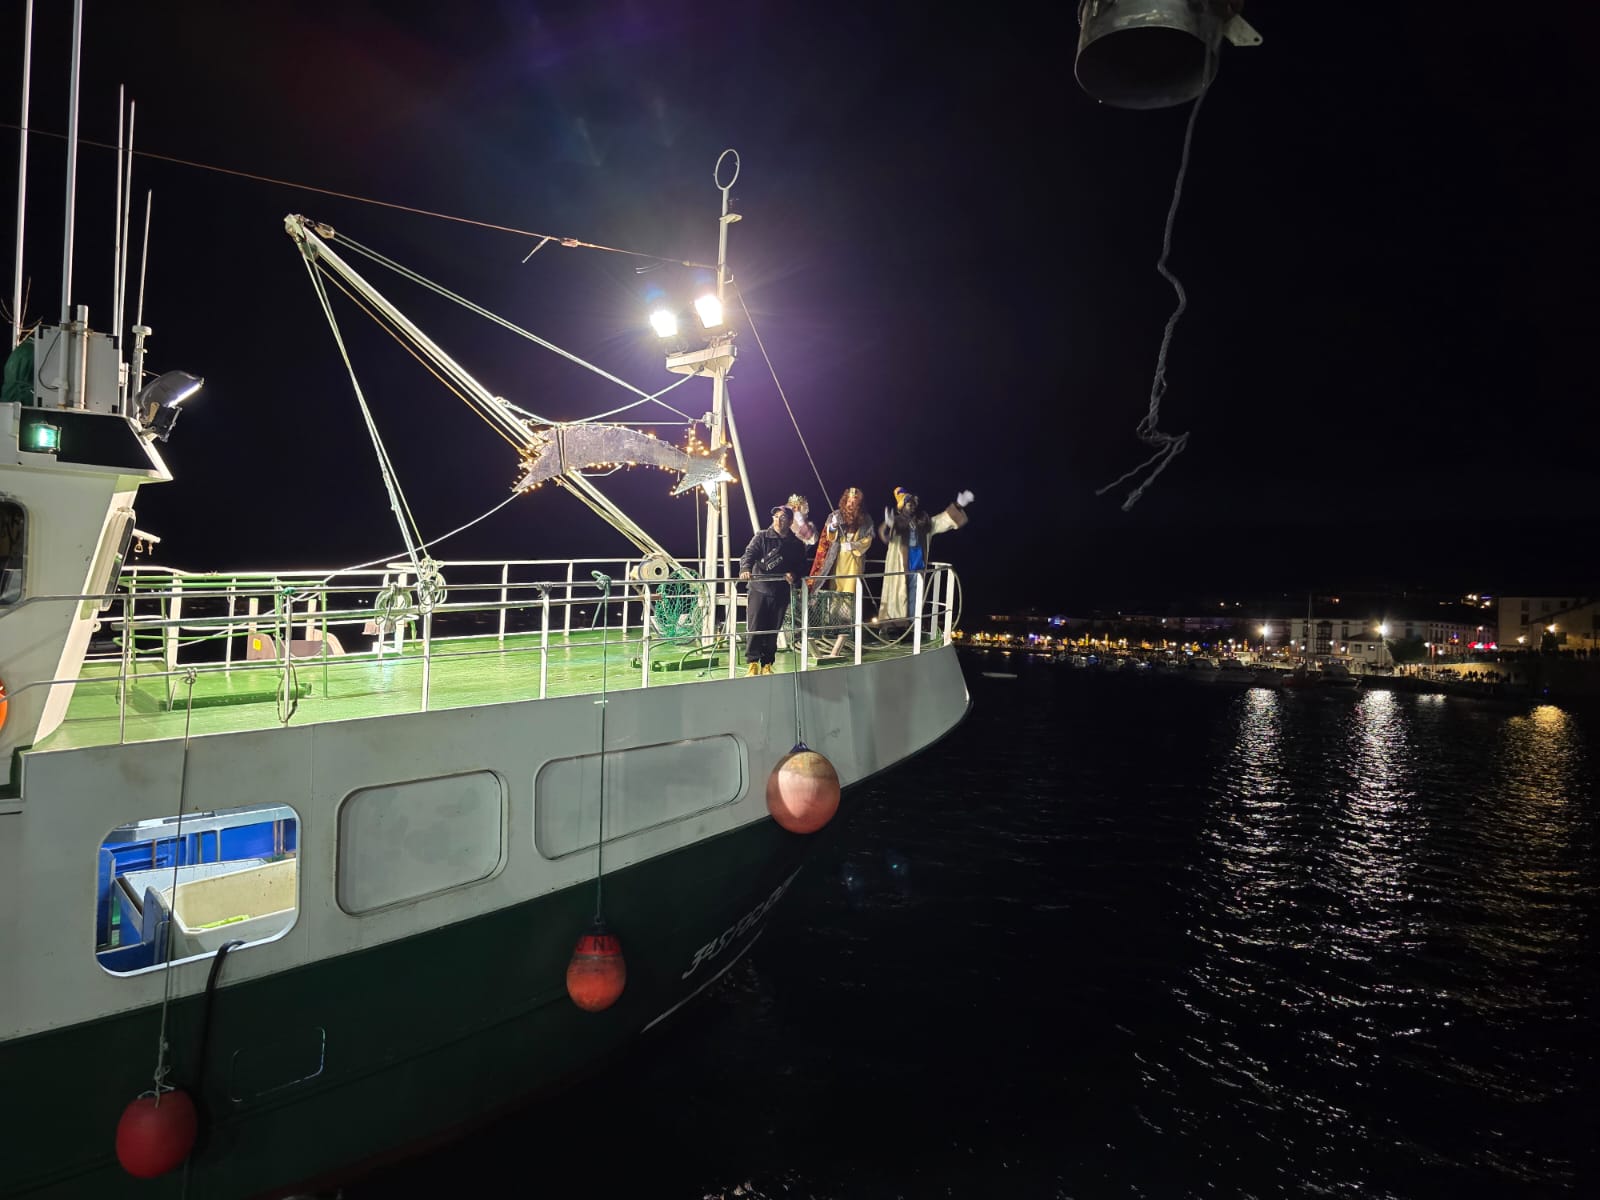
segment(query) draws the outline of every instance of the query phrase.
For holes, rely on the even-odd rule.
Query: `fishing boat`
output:
[[[303,323],[335,322],[328,284],[344,289],[506,437],[515,502],[533,505],[576,496],[635,551],[580,559],[449,559],[417,527],[358,378],[329,380],[363,409],[406,549],[366,564],[194,573],[150,561],[173,536],[138,525],[142,489],[179,486],[160,451],[201,380],[176,370],[145,379],[142,310],[97,332],[71,295],[69,252],[61,320],[25,338],[8,367],[22,394],[0,405],[0,748],[8,773],[0,799],[0,1076],[27,1086],[7,1118],[0,1195],[35,1197],[267,1197],[327,1185],[585,1075],[664,1024],[750,950],[851,788],[917,754],[960,722],[970,702],[952,640],[960,589],[948,565],[929,565],[908,623],[892,639],[875,634],[858,587],[851,605],[796,605],[772,674],[747,675],[748,619],[738,571],[733,462],[749,495],[727,384],[737,336],[725,326],[666,354],[676,385],[710,389],[710,415],[680,443],[607,419],[552,421],[487,390],[346,261],[365,247],[310,219],[291,214],[284,225],[313,285]],[[665,545],[603,494],[595,473],[634,462],[671,473],[679,503],[699,506],[706,540],[690,548]],[[720,158],[716,297],[728,299],[726,251],[736,154]],[[807,650],[844,632],[846,655],[818,669]]]

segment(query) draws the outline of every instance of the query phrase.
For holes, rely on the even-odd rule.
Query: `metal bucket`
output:
[[[1090,96],[1109,105],[1132,109],[1149,109],[1176,106],[1197,97],[1205,85],[1209,56],[1219,44],[1223,26],[1240,6],[1227,0],[1080,0],[1079,19],[1081,29],[1075,69],[1079,83]]]

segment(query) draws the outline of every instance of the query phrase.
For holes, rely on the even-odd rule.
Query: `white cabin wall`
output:
[[[51,687],[35,686],[52,679],[74,680],[79,672],[97,613],[97,605],[66,599],[34,599],[38,597],[76,597],[88,590],[96,560],[120,510],[131,510],[140,479],[65,464],[58,468],[0,468],[0,494],[21,505],[26,512],[24,601],[0,610],[0,673],[9,694],[9,715],[0,734],[0,763],[8,764],[13,751],[36,743],[60,725],[74,691],[71,681]]]

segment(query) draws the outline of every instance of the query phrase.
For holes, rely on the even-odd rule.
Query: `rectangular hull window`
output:
[[[604,757],[606,837],[608,841],[699,814],[738,800],[745,790],[746,772],[740,742],[726,734],[609,752]],[[554,760],[541,767],[535,781],[535,838],[538,851],[547,858],[556,858],[595,846],[600,828],[601,758],[597,753]]]
[[[257,942],[273,938],[293,925],[298,909],[298,817],[289,806],[274,805],[191,813],[121,826],[106,836],[98,850],[96,925],[96,955],[102,967],[116,974],[127,974],[182,960],[210,955],[227,941]]]
[[[25,534],[26,524],[24,511],[20,505],[8,500],[0,499],[0,607],[12,605],[20,601],[23,595]]]
[[[496,773],[484,771],[361,789],[351,793],[340,807],[337,879],[338,904],[348,913],[359,914],[477,882],[495,873],[504,857],[505,787]]]

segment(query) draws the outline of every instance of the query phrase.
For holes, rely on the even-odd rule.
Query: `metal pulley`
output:
[[[1116,107],[1135,109],[1173,107],[1195,98],[1203,90],[1214,67],[1210,60],[1224,40],[1236,46],[1258,46],[1263,39],[1239,14],[1244,0],[1079,0],[1080,35],[1075,70],[1080,85],[1093,98]]]

